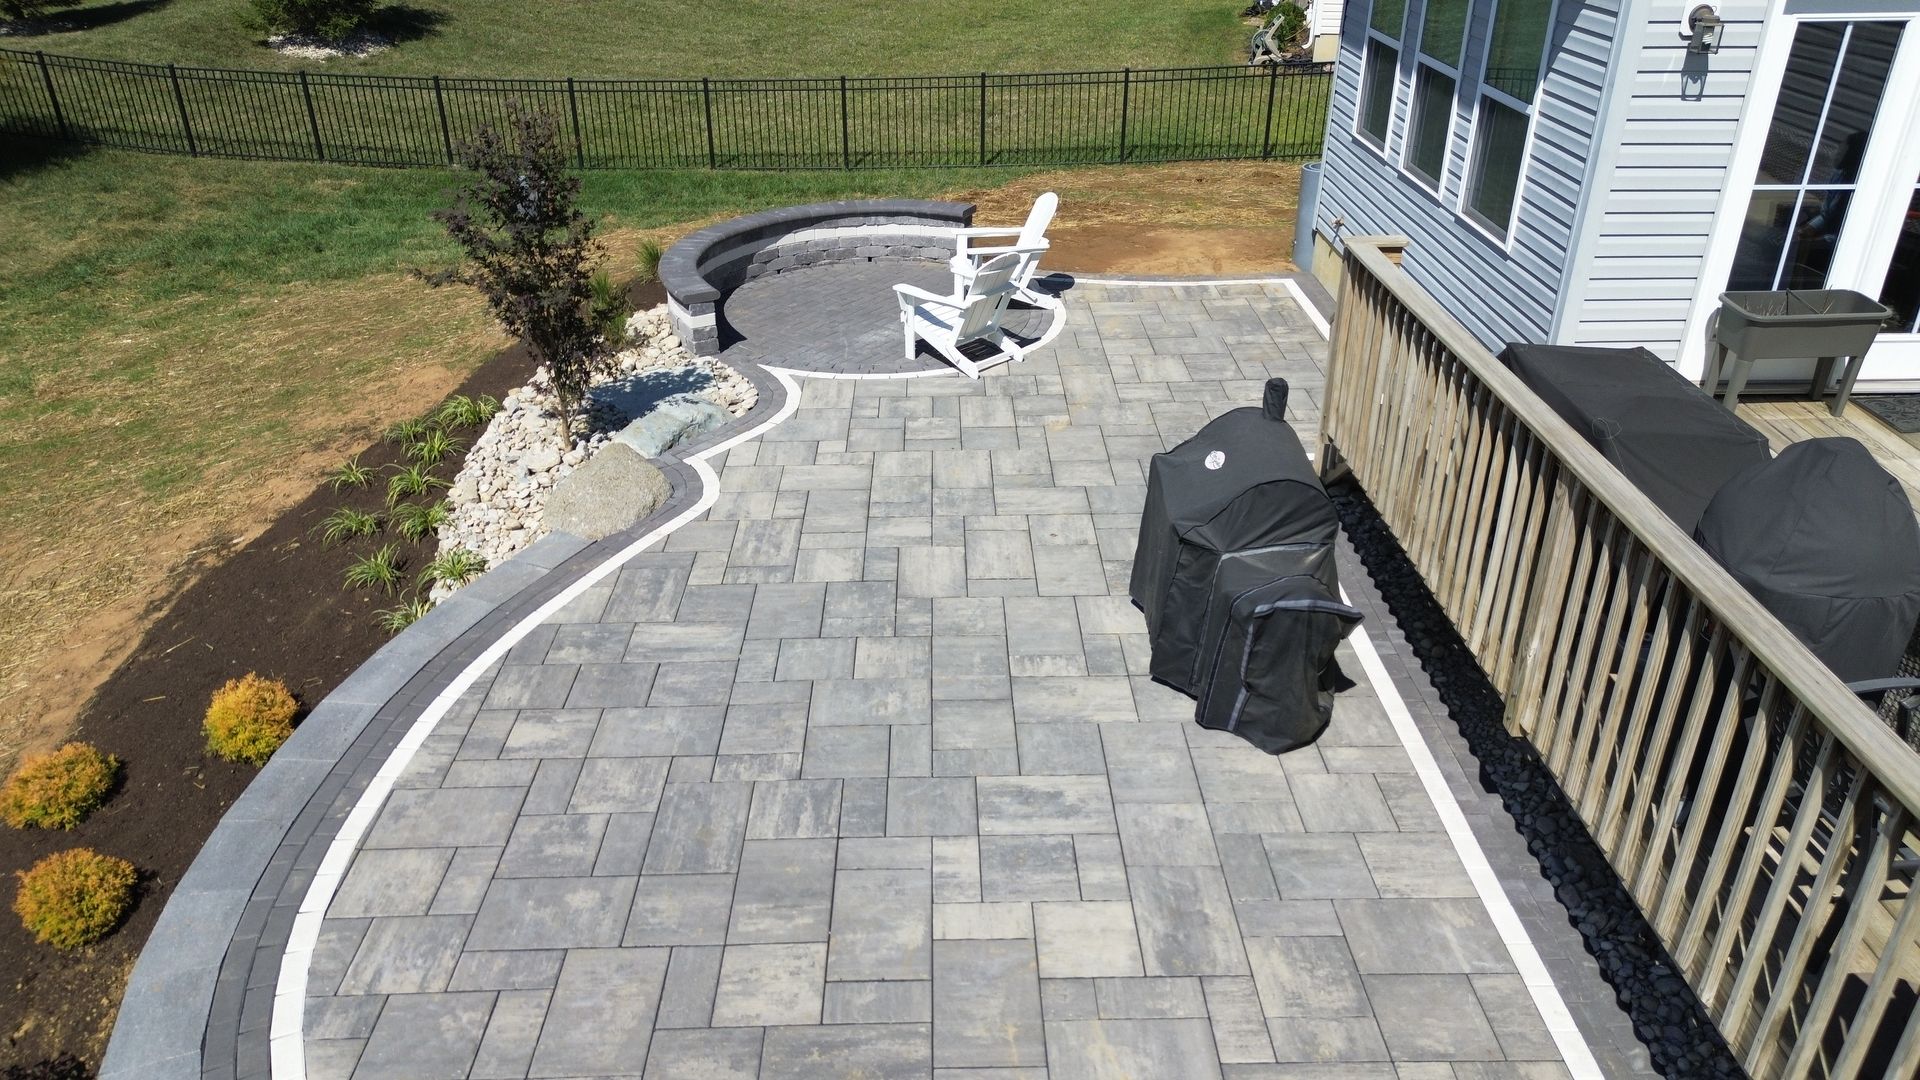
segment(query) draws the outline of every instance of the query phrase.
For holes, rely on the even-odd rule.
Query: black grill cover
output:
[[[1768,441],[1759,431],[1733,415],[1645,348],[1614,349],[1513,343],[1500,354],[1500,359],[1539,397],[1581,434],[1686,532],[1691,532],[1720,486],[1743,469],[1769,461]]]
[[[1332,650],[1360,619],[1360,613],[1341,604],[1332,548],[1338,532],[1338,519],[1297,436],[1284,421],[1286,383],[1276,379],[1269,382],[1264,407],[1238,409],[1213,420],[1189,441],[1153,459],[1129,592],[1146,615],[1152,676],[1200,700],[1195,719],[1205,726],[1235,731],[1271,754],[1310,744],[1331,718],[1333,690],[1342,682]]]
[[[1844,682],[1893,676],[1920,619],[1920,527],[1903,489],[1856,440],[1830,437],[1792,444],[1774,460],[1746,470],[1727,482],[1707,507],[1696,532],[1696,540]]]
[[[1332,718],[1335,690],[1346,686],[1333,657],[1337,645],[1361,622],[1361,613],[1339,601],[1330,546],[1289,546],[1222,558],[1216,580],[1217,594],[1205,622],[1202,661],[1205,668],[1195,719],[1203,727],[1234,732],[1268,753],[1278,754],[1313,743]]]

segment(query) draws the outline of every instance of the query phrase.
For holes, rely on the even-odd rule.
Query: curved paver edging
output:
[[[222,818],[167,902],[130,975],[98,1080],[221,1080],[268,1075],[273,1001],[292,924],[326,851],[357,800],[416,718],[501,633],[614,555],[699,502],[705,493],[692,457],[778,418],[790,403],[784,382],[750,364],[739,369],[758,389],[758,403],[747,415],[675,449],[657,463],[672,485],[672,495],[642,522],[594,543],[563,533],[544,537],[462,589],[381,648],[313,709]]]
[[[975,206],[965,203],[903,199],[826,202],[781,208],[738,217],[700,229],[676,242],[661,258],[659,272],[675,330],[695,355],[710,356],[721,352],[720,322],[725,297],[748,280],[801,267],[880,258],[944,259],[951,255],[953,232],[972,223]]]

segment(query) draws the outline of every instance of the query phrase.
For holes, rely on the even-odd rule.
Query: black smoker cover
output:
[[[1695,539],[1844,682],[1893,676],[1920,617],[1920,525],[1900,484],[1878,464],[1861,444],[1849,438],[1824,438],[1792,444],[1772,461],[1747,469],[1726,483],[1705,509]]]
[[[1286,385],[1270,379],[1263,408],[1243,408],[1218,417],[1185,443],[1153,458],[1130,592],[1147,617],[1153,676],[1201,700],[1195,716],[1202,725],[1234,731],[1273,754],[1311,743],[1331,718],[1332,692],[1341,681],[1332,649],[1359,620],[1360,614],[1340,603],[1333,551],[1339,521],[1297,436],[1284,421]]]
[[[1614,349],[1513,343],[1507,346],[1499,358],[1540,398],[1580,433],[1686,532],[1691,532],[1720,486],[1740,471],[1770,459],[1768,440],[1644,348]]]

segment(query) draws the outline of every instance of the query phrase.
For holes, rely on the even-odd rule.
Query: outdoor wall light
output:
[[[1710,4],[1700,4],[1692,8],[1687,18],[1687,52],[1698,54],[1711,54],[1719,52],[1724,23]]]

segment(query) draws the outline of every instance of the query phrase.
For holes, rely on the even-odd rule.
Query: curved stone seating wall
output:
[[[823,203],[782,208],[739,217],[698,230],[675,243],[661,259],[660,272],[675,330],[693,353],[704,356],[720,353],[719,316],[727,295],[744,283],[763,276],[809,266],[890,258],[945,260],[953,254],[954,232],[971,224],[975,207],[965,203],[897,199]]]

